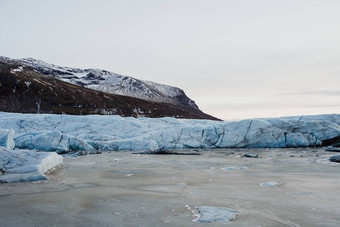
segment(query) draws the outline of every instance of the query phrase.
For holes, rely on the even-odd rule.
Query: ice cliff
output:
[[[340,116],[335,114],[329,115],[261,119],[251,119],[239,121],[227,122],[204,120],[195,120],[168,118],[140,118],[113,116],[107,116],[89,115],[85,116],[40,114],[21,114],[0,112],[0,129],[7,132],[11,130],[15,132],[13,139],[16,148],[58,152],[63,153],[71,151],[78,151],[113,150],[117,151],[126,150],[156,150],[161,148],[166,149],[205,148],[274,148],[320,146],[326,141],[340,136]],[[0,143],[2,138],[0,130]]]

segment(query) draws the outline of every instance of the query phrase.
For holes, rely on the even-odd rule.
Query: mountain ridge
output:
[[[142,80],[100,69],[84,69],[60,66],[52,64],[32,58],[13,59],[6,57],[0,57],[0,59],[16,63],[24,64],[30,67],[35,71],[41,74],[59,79],[63,81],[96,90],[115,94],[128,96],[156,102],[162,102],[187,106],[197,109],[199,109],[195,102],[188,97],[182,89],[172,86],[158,83],[150,81]]]
[[[10,62],[0,59],[0,111],[26,113],[46,113],[84,115],[92,114],[111,115],[129,116],[136,117],[171,117],[195,119],[205,119],[220,120],[197,109],[187,106],[161,102],[154,102],[133,97],[114,94],[99,91],[73,84],[48,76],[40,74],[27,65],[15,62]]]

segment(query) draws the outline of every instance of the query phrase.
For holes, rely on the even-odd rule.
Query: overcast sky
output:
[[[194,100],[203,111],[223,119],[238,119],[254,117],[265,117],[308,114],[340,113],[340,0],[334,0],[163,0],[142,0],[138,1],[120,0],[58,0],[52,1],[40,0],[0,0],[0,55],[15,58],[31,57],[58,65],[82,68],[100,68],[141,79],[172,85],[182,88],[190,98]]]

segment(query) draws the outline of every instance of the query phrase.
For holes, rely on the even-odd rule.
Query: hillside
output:
[[[82,69],[58,66],[56,65],[47,63],[43,61],[30,58],[16,59],[12,59],[5,57],[0,57],[1,60],[10,63],[24,64],[40,74],[55,78],[70,83],[92,89],[109,93],[133,97],[156,102],[163,102],[172,104],[181,105],[197,109],[198,107],[193,100],[186,96],[183,90],[179,88],[154,82],[141,80],[128,76],[118,74],[104,70],[98,69]]]
[[[15,62],[4,61],[2,57],[0,60],[0,111],[26,113],[44,113],[84,115],[90,114],[113,115],[140,117],[171,117],[195,119],[211,119],[216,120],[218,119],[204,113],[198,109],[183,105],[176,105],[168,103],[154,102],[132,97],[102,92],[62,81],[53,77],[42,75],[27,65]]]

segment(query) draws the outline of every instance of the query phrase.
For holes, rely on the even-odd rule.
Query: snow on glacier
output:
[[[54,152],[38,152],[27,150],[7,150],[1,147],[0,148],[0,165],[1,171],[0,178],[0,182],[4,182],[8,183],[30,181],[44,180],[48,177],[44,174],[52,169],[62,165],[63,161],[63,157],[59,155]]]
[[[70,151],[113,150],[156,150],[161,148],[166,149],[205,148],[271,148],[321,146],[323,140],[329,139],[340,136],[340,116],[335,114],[329,115],[261,119],[252,119],[226,122],[206,120],[179,119],[167,117],[163,118],[137,118],[129,117],[89,115],[85,116],[42,114],[24,114],[0,112],[0,129],[11,130],[15,131],[14,141],[17,148],[24,149],[32,149],[62,153]]]

